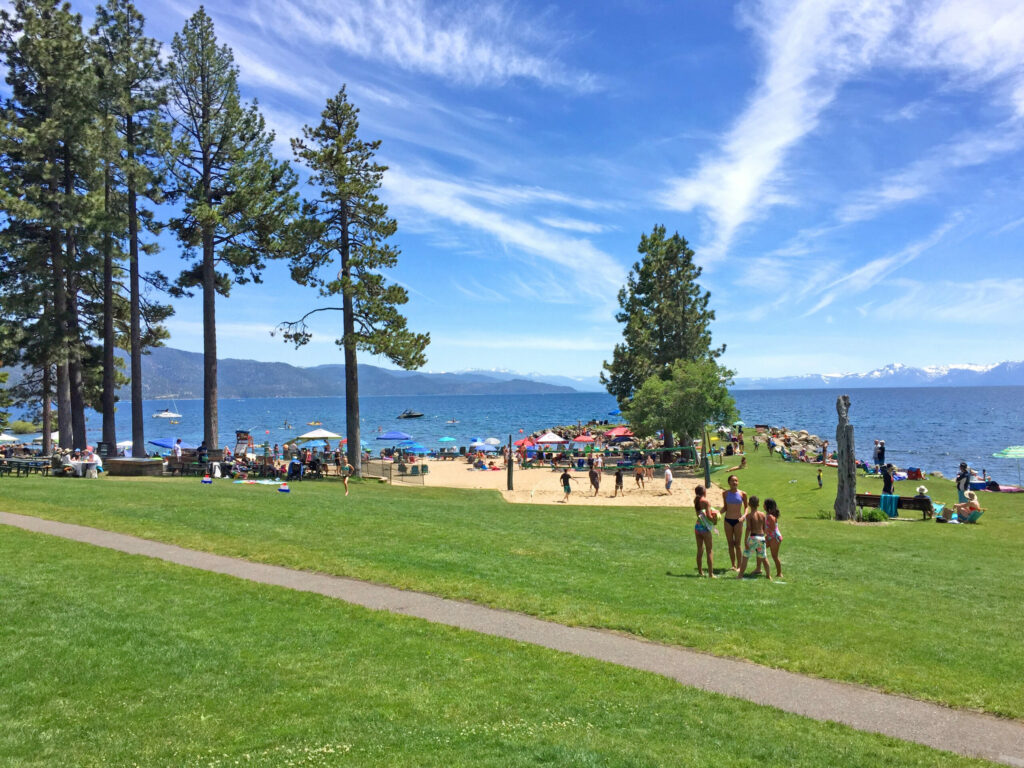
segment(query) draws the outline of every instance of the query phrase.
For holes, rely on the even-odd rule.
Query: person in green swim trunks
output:
[[[766,525],[766,516],[759,508],[759,500],[753,495],[749,500],[749,510],[746,516],[746,529],[745,546],[737,578],[743,578],[750,557],[756,557],[757,568],[755,574],[763,567],[766,577],[771,580],[771,573],[767,558]]]

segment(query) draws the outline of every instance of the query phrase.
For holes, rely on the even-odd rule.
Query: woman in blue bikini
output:
[[[729,489],[724,492],[722,513],[724,517],[726,539],[728,544],[732,570],[737,571],[743,554],[743,523],[748,504],[747,494],[739,489],[739,481],[737,475],[729,475],[728,480]]]
[[[710,578],[716,578],[713,568],[712,547],[713,542],[712,538],[714,522],[719,514],[709,506],[710,504],[706,497],[706,492],[704,486],[698,485],[695,490],[694,506],[697,518],[694,529],[697,546],[697,564],[698,576],[703,576],[702,563],[702,555],[706,551],[707,570]]]

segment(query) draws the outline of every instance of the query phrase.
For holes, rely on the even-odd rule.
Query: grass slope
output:
[[[692,509],[508,505],[495,493],[356,484],[349,499],[342,498],[339,484],[306,482],[285,496],[266,486],[202,485],[196,480],[112,479],[90,482],[5,478],[0,486],[0,508],[100,527],[263,562],[366,579],[521,611],[570,624],[616,629],[653,639],[965,707],[1024,718],[1024,668],[1019,651],[1022,629],[1019,583],[1005,572],[1024,542],[1020,496],[985,494],[988,511],[978,526],[944,526],[916,521],[857,527],[817,518],[832,503],[834,474],[826,474],[826,490],[818,491],[811,466],[783,463],[760,452],[742,476],[742,488],[761,497],[775,496],[783,512],[785,584],[727,578],[712,581],[695,579]],[[948,481],[927,482],[939,501],[956,495]],[[729,563],[722,535],[715,544],[719,568]]]
[[[7,528],[0,535],[0,763],[6,766],[449,766],[645,766],[678,765],[755,766],[969,766],[983,763],[685,688],[659,677],[524,645],[349,606],[323,597],[263,586]]]

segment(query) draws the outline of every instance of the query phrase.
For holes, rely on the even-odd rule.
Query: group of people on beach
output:
[[[738,477],[734,474],[728,477],[728,489],[724,491],[721,510],[712,508],[705,486],[699,485],[695,488],[694,506],[696,517],[694,532],[697,545],[696,559],[698,575],[703,577],[705,559],[709,578],[715,578],[713,559],[713,535],[717,532],[716,523],[722,518],[732,567],[738,578],[743,578],[751,558],[756,560],[755,575],[763,570],[767,579],[772,579],[768,556],[769,551],[775,564],[776,578],[782,578],[782,566],[779,558],[782,536],[778,523],[781,513],[774,499],[768,498],[764,500],[763,511],[758,497],[749,495],[740,489]]]

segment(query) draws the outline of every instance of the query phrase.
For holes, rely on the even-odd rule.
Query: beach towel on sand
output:
[[[893,518],[898,517],[898,506],[899,496],[892,494],[882,494],[880,498],[880,508],[888,517]]]

